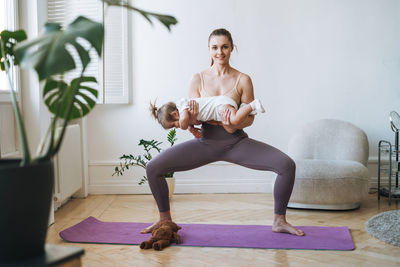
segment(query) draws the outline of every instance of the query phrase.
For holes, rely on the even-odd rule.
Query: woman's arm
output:
[[[190,99],[195,98],[199,98],[200,96],[200,87],[201,83],[200,74],[196,73],[196,75],[195,73],[190,81],[189,88],[189,97]]]
[[[190,112],[190,117],[194,120],[190,122],[188,128],[191,133],[197,138],[201,138],[202,134],[200,129],[193,126],[193,125],[201,123],[197,121],[198,120],[194,121],[198,114],[199,108],[198,103],[194,101],[190,101],[189,103],[190,107],[189,114]],[[189,97],[190,99],[195,98],[199,98],[200,96],[200,87],[201,83],[200,74],[196,73],[196,75],[195,73],[190,81],[189,88]]]
[[[191,125],[190,124],[188,128],[189,132],[191,132],[194,136],[196,138],[201,138],[203,137],[201,131],[202,130]]]
[[[254,99],[254,94],[253,85],[250,77],[246,74],[242,74],[242,76],[238,85],[238,89],[240,94],[241,94],[241,103],[249,103],[253,101]],[[249,115],[240,123],[236,126],[231,125],[229,117],[230,117],[230,112],[227,108],[222,114],[221,118],[222,120],[222,124],[226,130],[230,132],[234,130],[241,129],[242,129],[249,126],[253,124],[254,119],[254,115]]]

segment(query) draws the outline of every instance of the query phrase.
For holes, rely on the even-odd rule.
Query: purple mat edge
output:
[[[342,226],[338,227],[336,226],[332,227],[326,226],[295,226],[302,230],[316,228],[324,228],[331,229],[335,228],[340,229],[347,230],[349,241],[351,241],[351,245],[347,248],[334,248],[330,249],[324,248],[293,248],[271,247],[256,247],[234,246],[225,246],[217,245],[219,246],[207,245],[198,245],[176,244],[172,244],[170,245],[175,246],[202,247],[211,247],[234,248],[241,248],[264,249],[273,249],[296,250],[315,250],[338,251],[350,251],[355,250],[355,245],[350,230],[347,226]],[[76,224],[65,229],[59,232],[59,236],[66,242],[73,243],[100,244],[123,245],[139,245],[140,243],[129,242],[129,243],[119,242],[121,243],[115,242],[77,241],[73,241],[66,239],[63,235],[63,233],[75,227],[77,227],[81,224],[87,223],[88,220],[93,220],[98,223],[121,223],[123,224],[128,223],[137,224],[145,226],[153,224],[150,222],[114,222],[102,221],[92,216],[90,216]],[[234,226],[243,227],[247,226],[252,227],[272,227],[268,225],[248,225],[226,224],[183,224],[179,223],[177,224],[183,227],[186,226],[202,226],[206,225],[215,226]],[[148,237],[151,233],[146,234],[142,234],[144,237]]]

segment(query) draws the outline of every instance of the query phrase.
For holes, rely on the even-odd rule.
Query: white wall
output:
[[[158,103],[187,96],[188,82],[193,74],[208,67],[210,61],[207,49],[207,37],[214,28],[224,27],[231,31],[237,49],[231,59],[232,66],[252,76],[256,98],[261,98],[267,109],[267,113],[257,116],[253,125],[245,130],[249,136],[287,151],[287,144],[293,129],[306,122],[323,118],[333,118],[349,121],[363,129],[369,137],[371,163],[376,164],[377,144],[380,139],[394,140],[390,129],[388,115],[391,110],[400,111],[400,0],[303,0],[299,1],[225,0],[216,1],[158,0],[146,1],[142,0],[133,2],[139,7],[156,12],[173,14],[180,22],[170,33],[158,23],[151,27],[139,14],[132,15],[131,35],[131,77],[132,83],[130,105],[99,105],[88,117],[88,137],[90,184],[93,192],[104,192],[105,188],[124,188],[131,193],[143,190],[135,186],[136,180],[130,175],[120,178],[111,177],[112,167],[122,153],[140,153],[137,144],[141,138],[166,141],[166,132],[149,117],[148,102],[158,97]],[[237,169],[228,164],[216,165],[176,175],[180,180],[201,182],[201,173],[212,167],[215,178],[207,184],[226,182],[237,173]],[[249,178],[256,178],[255,184],[265,180],[264,189],[269,192],[273,176],[264,172],[248,172]],[[178,130],[179,143],[192,138],[189,133]],[[178,178],[177,187],[178,192],[181,184]]]

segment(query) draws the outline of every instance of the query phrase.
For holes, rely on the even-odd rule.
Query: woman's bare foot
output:
[[[143,229],[143,231],[142,229],[140,233],[143,234],[150,233],[154,230],[159,228],[161,223],[161,221],[159,221],[155,223],[150,226]]]
[[[287,233],[299,236],[303,236],[306,234],[301,230],[296,228],[290,224],[286,221],[286,217],[285,215],[281,215],[275,214],[274,220],[272,228],[272,231],[282,233]]]
[[[154,230],[159,228],[161,223],[164,221],[172,221],[171,215],[169,210],[165,212],[160,212],[160,220],[157,222],[148,227],[147,227],[140,232],[143,234],[150,233]]]

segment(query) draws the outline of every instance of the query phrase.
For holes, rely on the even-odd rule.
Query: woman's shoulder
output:
[[[196,75],[200,78],[204,78],[202,77],[206,76],[210,74],[210,68],[205,68],[207,69],[202,70],[197,73],[194,74],[195,77]]]
[[[189,97],[191,98],[195,98],[200,97],[201,82],[201,78],[199,73],[195,73],[190,80],[189,87]]]
[[[190,83],[191,85],[200,86],[204,77],[208,75],[209,68],[203,70],[193,74],[190,80]]]
[[[193,74],[190,80],[190,84],[195,85],[200,84],[201,80],[201,78],[200,73],[196,73],[194,74]]]
[[[237,86],[238,93],[241,95],[246,92],[251,92],[253,89],[252,81],[250,76],[248,74],[241,72],[240,73],[240,79]]]
[[[193,74],[191,78],[192,81],[200,82],[205,75],[207,75],[207,69],[200,71]]]
[[[243,84],[242,85],[246,84],[251,83],[251,78],[248,74],[241,72],[240,73],[240,79],[239,84]]]

